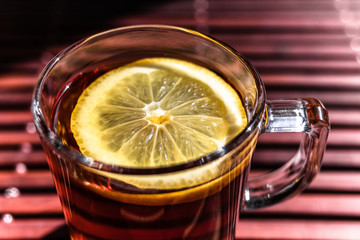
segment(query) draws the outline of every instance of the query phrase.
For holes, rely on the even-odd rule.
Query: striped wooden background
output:
[[[211,35],[229,44],[250,59],[261,75],[266,86],[269,99],[303,97],[314,97],[320,99],[328,109],[332,126],[327,149],[324,158],[322,171],[306,191],[293,199],[269,208],[245,213],[237,225],[236,239],[360,239],[360,0],[231,0],[133,1],[117,3],[109,0],[95,1],[76,1],[56,0],[39,3],[22,0],[5,0],[0,2],[0,194],[0,239],[68,239],[66,228],[57,195],[34,127],[29,109],[32,90],[40,70],[51,57],[67,45],[85,36],[110,28],[133,24],[169,24],[192,28]],[[298,138],[291,134],[265,135],[261,136],[253,164],[253,173],[271,170],[281,165],[296,151]]]

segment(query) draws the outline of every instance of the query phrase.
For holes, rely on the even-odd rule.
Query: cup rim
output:
[[[72,160],[91,168],[105,172],[126,174],[133,175],[149,175],[176,172],[200,166],[213,161],[227,154],[243,143],[257,129],[261,128],[261,124],[263,120],[263,116],[265,109],[265,102],[266,96],[264,84],[256,70],[248,60],[234,49],[226,44],[212,37],[187,28],[165,25],[134,25],[111,29],[103,32],[98,33],[74,43],[56,55],[44,68],[40,74],[33,93],[31,107],[31,111],[33,115],[35,126],[42,141],[48,145],[54,151],[63,158]],[[80,152],[73,149],[66,145],[58,138],[56,134],[46,123],[40,106],[40,102],[43,88],[48,75],[54,66],[64,57],[69,53],[84,45],[90,41],[96,41],[99,37],[109,36],[139,29],[148,30],[154,29],[161,30],[178,31],[202,38],[217,44],[233,55],[247,67],[247,69],[255,79],[256,86],[258,91],[253,115],[248,121],[246,128],[225,145],[210,153],[204,156],[182,164],[170,166],[151,168],[136,168],[104,163],[90,157],[86,156]]]

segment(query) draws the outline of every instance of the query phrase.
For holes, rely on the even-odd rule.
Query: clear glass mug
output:
[[[229,46],[212,38],[191,30],[171,26],[145,25],[120,28],[98,34],[78,42],[58,54],[44,69],[35,88],[32,106],[35,123],[52,173],[72,239],[234,239],[236,218],[240,217],[242,209],[252,209],[271,205],[293,196],[303,190],[310,182],[320,169],[329,130],[328,114],[322,104],[316,99],[267,100],[264,86],[257,72],[246,59]],[[187,60],[206,67],[217,73],[237,91],[243,102],[248,116],[247,128],[223,147],[203,157],[182,165],[152,169],[137,169],[105,164],[84,155],[78,151],[69,127],[69,118],[77,98],[89,82],[108,70],[145,57],[170,57]],[[249,166],[259,134],[274,132],[304,132],[298,152],[283,167],[272,173],[254,178],[248,176]],[[169,187],[172,181],[190,178],[205,171],[210,172],[205,179],[187,183],[179,189]]]

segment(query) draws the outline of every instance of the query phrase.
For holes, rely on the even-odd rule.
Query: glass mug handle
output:
[[[265,121],[262,129],[262,133],[284,132],[303,132],[299,149],[295,155],[282,167],[266,175],[253,177],[249,177],[245,192],[245,209],[249,210],[269,206],[291,197],[305,189],[305,188],[320,170],[321,163],[325,148],[330,127],[328,113],[320,101],[310,98],[302,99],[276,100],[270,100],[266,101],[266,112]]]

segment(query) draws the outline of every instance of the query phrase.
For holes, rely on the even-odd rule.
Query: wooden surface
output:
[[[188,27],[211,35],[231,45],[248,58],[259,71],[266,86],[269,99],[305,97],[314,97],[322,100],[329,111],[332,128],[321,172],[305,192],[290,200],[269,208],[244,213],[236,228],[236,239],[322,239],[360,239],[360,32],[360,0],[215,0],[130,2],[126,5],[107,0],[99,1],[50,1],[41,4],[20,0],[16,1],[2,1],[0,5],[0,210],[0,239],[68,239],[60,206],[39,140],[36,134],[29,109],[33,86],[42,67],[55,54],[69,44],[91,34],[111,28],[132,24],[168,24]],[[253,163],[253,173],[274,169],[286,161],[297,150],[297,138],[290,134],[272,135],[266,134],[261,136]]]

